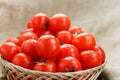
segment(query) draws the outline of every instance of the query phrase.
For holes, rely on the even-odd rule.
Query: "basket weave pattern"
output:
[[[6,74],[7,79],[10,80],[96,80],[102,71],[105,65],[105,63],[104,63],[101,65],[97,67],[90,69],[82,71],[72,72],[62,73],[58,72],[60,73],[45,72],[36,71],[23,68],[19,66],[13,65],[15,64],[10,63],[5,60],[0,56],[0,61],[2,64],[4,68],[4,70]]]

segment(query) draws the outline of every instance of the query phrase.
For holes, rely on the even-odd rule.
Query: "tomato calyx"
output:
[[[65,68],[66,72],[75,72],[75,68],[73,64],[72,67],[71,71],[69,68]]]

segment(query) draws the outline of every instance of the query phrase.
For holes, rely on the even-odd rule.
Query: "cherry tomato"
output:
[[[9,42],[7,42],[3,44],[2,45],[0,49],[1,54],[5,60],[6,58],[7,61],[11,61],[14,55],[18,54],[19,52],[19,48],[16,44],[15,46],[15,43]]]
[[[36,47],[35,49],[37,41],[33,39],[29,39],[29,40],[24,41],[21,46],[21,52],[26,54],[34,60],[35,60],[35,61],[39,59],[39,57],[36,51]]]
[[[31,32],[35,33],[34,29],[32,28],[28,28],[26,29],[21,33],[23,34],[27,32]]]
[[[73,72],[82,70],[80,61],[75,57],[66,57],[64,58],[63,58],[58,62],[57,69],[58,72]]]
[[[39,36],[39,37],[43,35],[53,35],[53,33],[49,31],[45,31],[37,35]]]
[[[79,51],[78,50],[74,45],[70,44],[64,44],[60,46],[60,51],[58,55],[57,60],[59,60],[65,57],[71,56],[74,57],[79,58]]]
[[[37,40],[38,38],[38,37],[35,33],[31,32],[26,32],[24,33],[19,36],[18,37],[19,41],[20,39],[20,44],[21,44],[26,40],[30,39],[34,39]]]
[[[65,43],[70,44],[72,42],[73,36],[70,32],[66,31],[61,31],[59,32],[58,32],[56,36],[57,36],[57,37],[60,42],[61,43]]]
[[[41,59],[51,59],[56,58],[56,57],[58,54],[60,49],[60,45],[58,41],[54,36],[50,35],[44,35],[40,37],[39,37],[37,41],[36,48],[38,54]]]
[[[69,17],[63,14],[56,14],[52,16],[49,22],[48,31],[49,29],[52,33],[56,34],[60,31],[64,30],[68,30],[70,26],[71,23]]]
[[[55,62],[51,61],[45,61],[41,62],[38,62],[34,65],[33,70],[43,71],[44,72],[56,72],[56,66]]]
[[[34,16],[33,17],[31,20],[31,21],[28,22],[28,28],[32,28],[30,27],[34,28],[35,32],[40,33],[47,30],[47,26],[48,26],[49,19],[47,15],[43,13],[39,13]]]
[[[96,41],[94,36],[92,34],[88,33],[83,33],[79,34],[73,38],[72,43],[72,44],[78,48],[80,52],[81,51],[94,49],[95,45],[96,45]]]
[[[96,45],[94,50],[97,51],[98,51],[99,55],[100,54],[102,61],[103,64],[105,61],[105,53],[103,49],[100,45]]]
[[[79,59],[81,63],[83,69],[90,69],[96,67],[100,65],[102,60],[101,61],[101,56],[100,55],[97,51],[91,50],[87,50],[80,53],[80,58]]]
[[[30,20],[29,19],[27,26],[27,28],[33,28],[33,22]]]
[[[73,26],[71,27],[70,27],[68,31],[72,34],[78,34],[83,33],[83,29],[81,27],[77,26]]]
[[[9,38],[5,41],[8,42],[12,42],[16,44],[18,46],[20,46],[20,42],[18,38],[14,37],[10,37],[12,38]]]
[[[33,61],[30,57],[23,53],[19,53],[15,55],[12,60],[12,63],[19,66],[24,67],[22,68],[32,69],[33,67],[34,62]]]

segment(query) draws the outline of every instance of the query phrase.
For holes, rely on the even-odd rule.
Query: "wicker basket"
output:
[[[105,66],[105,63],[104,63],[101,65],[97,67],[90,69],[87,70],[74,72],[62,73],[58,72],[60,73],[45,72],[36,71],[23,68],[19,66],[13,65],[15,64],[10,63],[5,60],[0,56],[0,61],[4,68],[4,70],[6,74],[7,80],[96,80],[102,71]]]

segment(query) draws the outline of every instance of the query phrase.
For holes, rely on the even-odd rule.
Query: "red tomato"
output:
[[[57,37],[60,42],[61,43],[65,43],[70,44],[72,42],[73,36],[70,32],[66,31],[61,31],[59,32],[58,32],[56,36],[57,36]]]
[[[100,45],[96,45],[94,50],[97,51],[98,51],[99,55],[100,54],[102,61],[103,64],[105,61],[105,53],[103,49]]]
[[[31,20],[31,21],[28,22],[28,29],[29,27],[32,28],[30,27],[34,28],[35,32],[40,33],[47,30],[47,26],[48,26],[49,19],[46,14],[42,13],[39,13],[34,16],[33,17]]]
[[[31,20],[29,22],[28,20],[27,28],[33,28],[33,24]]]
[[[51,59],[56,58],[56,57],[58,54],[60,49],[60,45],[58,41],[54,36],[50,35],[45,35],[41,36],[40,38],[38,38],[36,46],[37,53],[38,53],[40,58],[43,59]]]
[[[26,29],[21,33],[23,34],[27,32],[31,32],[35,33],[34,29],[32,28],[28,28]]]
[[[55,62],[51,61],[47,61],[43,62],[38,62],[34,65],[33,70],[36,70],[46,72],[56,72],[56,66]]]
[[[12,60],[12,63],[19,66],[24,67],[22,68],[32,69],[33,67],[34,62],[33,61],[30,57],[23,53],[19,53],[15,55]]]
[[[79,52],[77,48],[73,45],[69,44],[65,44],[61,45],[59,54],[58,55],[57,60],[59,60],[65,57],[71,56],[74,57],[79,58]]]
[[[37,35],[39,36],[39,37],[43,35],[53,35],[53,33],[49,31],[45,31]]]
[[[18,54],[19,52],[19,47],[13,43],[11,42],[7,42],[3,44],[2,45],[0,49],[1,54],[5,60],[6,59],[7,61],[11,61],[14,55]]]
[[[12,38],[9,38],[5,41],[8,42],[12,42],[16,44],[18,46],[20,46],[20,42],[18,38],[14,37],[10,37]]]
[[[83,33],[79,34],[73,38],[72,43],[72,44],[78,48],[80,52],[81,51],[94,49],[95,45],[96,45],[96,41],[94,36],[92,34],[88,33]]]
[[[70,27],[68,31],[72,34],[78,34],[83,33],[83,29],[81,27],[77,26],[73,26],[71,27]]]
[[[26,54],[34,60],[35,60],[35,61],[39,59],[39,57],[36,51],[36,47],[35,49],[37,41],[33,39],[29,39],[29,40],[24,41],[21,46],[21,52]]]
[[[100,54],[96,51],[92,50],[86,50],[88,51],[84,51],[80,53],[80,58],[79,59],[81,63],[83,69],[88,69],[96,67],[100,65],[101,65],[101,60],[102,62]]]
[[[38,39],[37,35],[35,33],[31,32],[28,32],[24,33],[19,36],[18,37],[19,41],[20,39],[20,44],[22,44],[25,40],[32,39],[36,39],[34,40]]]
[[[82,70],[81,65],[81,64],[77,58],[75,57],[66,57],[64,58],[63,58],[58,62],[57,69],[58,72],[73,72]]]
[[[52,33],[56,34],[60,31],[64,30],[68,30],[70,26],[71,23],[69,17],[63,14],[57,14],[53,15],[49,22],[48,31],[49,29]]]

